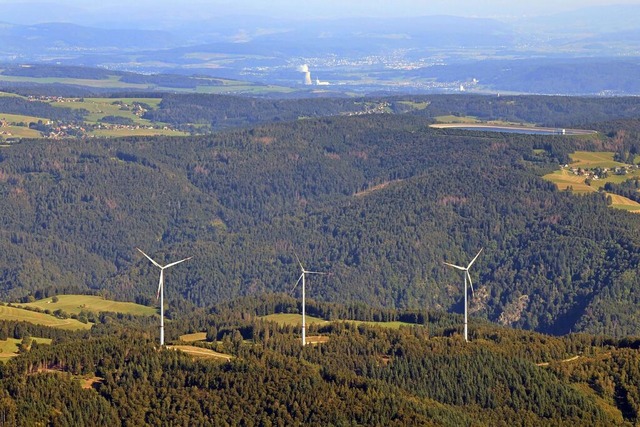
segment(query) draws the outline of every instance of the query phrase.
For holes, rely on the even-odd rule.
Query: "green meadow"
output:
[[[5,362],[18,354],[18,347],[22,341],[21,339],[8,338],[7,340],[0,340],[0,362]],[[32,337],[32,342],[36,342],[39,344],[44,344],[49,345],[52,341],[51,339],[47,338]]]
[[[74,319],[61,319],[49,314],[36,312],[16,307],[0,306],[0,320],[23,321],[34,324],[52,327],[67,330],[72,330],[91,329],[92,324],[88,323],[86,324]]]
[[[136,315],[151,316],[158,314],[155,308],[128,302],[122,302],[105,299],[99,296],[85,295],[57,295],[58,301],[54,303],[52,297],[47,298],[30,303],[22,304],[27,307],[35,307],[46,310],[54,311],[60,309],[65,312],[71,314],[78,314],[82,311],[98,313],[99,312],[113,312]]]
[[[302,324],[302,318],[301,314],[283,313],[273,314],[261,317],[261,319],[275,322],[281,325],[289,325],[294,326]],[[402,322],[381,322],[367,321],[345,320],[335,320],[334,322],[347,322],[359,325],[363,325],[396,329],[400,328],[402,326],[416,326],[413,324]],[[333,322],[319,318],[307,315],[306,320],[306,324],[327,324]]]

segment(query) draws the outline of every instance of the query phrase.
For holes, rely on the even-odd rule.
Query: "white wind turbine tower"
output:
[[[140,249],[136,248],[142,254],[156,266],[160,269],[160,276],[158,289],[157,294],[157,299],[160,298],[160,346],[164,346],[164,283],[164,269],[171,267],[175,265],[191,259],[194,257],[189,257],[163,266],[158,263]]]
[[[323,275],[327,273],[305,270],[296,253],[295,255],[301,270],[301,274],[299,278],[291,292],[292,294],[295,289],[300,281],[302,281],[302,345],[305,346],[306,344],[306,305],[305,284],[306,274],[318,274]]]
[[[467,278],[473,295],[474,292],[471,277],[469,273],[470,268],[479,256],[483,249],[481,248],[477,254],[467,266],[468,267],[463,267],[456,265],[450,263],[444,262],[444,264],[457,269],[464,271],[464,327],[464,338],[465,342],[468,342],[468,333],[467,310]]]

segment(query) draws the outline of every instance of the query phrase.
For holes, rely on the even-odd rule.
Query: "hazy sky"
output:
[[[589,6],[621,4],[640,4],[640,0],[486,0],[480,1],[464,0],[248,0],[59,0],[54,2],[45,0],[0,0],[0,22],[24,23],[49,22],[56,21],[94,24],[98,22],[120,22],[124,24],[140,20],[149,21],[158,20],[170,22],[210,19],[217,17],[236,14],[247,14],[287,18],[334,18],[359,16],[386,17],[419,16],[441,14],[481,17],[522,17],[557,13]]]

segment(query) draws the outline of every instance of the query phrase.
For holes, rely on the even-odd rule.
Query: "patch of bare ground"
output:
[[[355,197],[363,197],[368,195],[376,191],[382,190],[383,189],[394,183],[400,182],[403,180],[393,180],[391,181],[384,182],[382,183],[374,186],[361,191],[354,194]]]
[[[264,136],[263,137],[259,137],[253,138],[253,141],[264,145],[268,145],[274,142],[276,138],[272,137]]]
[[[217,359],[229,361],[231,360],[232,356],[207,349],[193,346],[185,345],[173,345],[166,347],[169,349],[181,351],[185,353],[194,357],[213,359]]]
[[[560,363],[566,363],[574,361],[579,359],[582,356],[577,355],[566,359],[561,360]],[[547,366],[551,363],[549,362],[541,362],[543,363],[538,363],[535,365],[540,366]]]
[[[94,376],[94,377],[83,379],[82,384],[82,388],[84,389],[88,389],[93,388],[94,384],[100,383],[105,379],[103,378]]]
[[[506,326],[511,325],[517,322],[521,317],[529,301],[529,295],[522,295],[517,299],[506,305],[504,310],[501,314],[497,322]]]
[[[325,343],[329,341],[329,337],[327,336],[307,336],[306,339],[307,344],[320,344]]]

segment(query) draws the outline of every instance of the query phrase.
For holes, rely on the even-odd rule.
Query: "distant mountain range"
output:
[[[104,22],[100,28],[86,23],[51,23],[30,25],[0,24],[0,63],[39,63],[94,66],[117,70],[150,73],[202,74],[271,84],[300,85],[303,80],[296,68],[303,64],[309,64],[313,84],[318,78],[345,90],[442,91],[462,90],[537,93],[594,94],[605,92],[628,94],[640,93],[633,84],[609,85],[610,80],[633,80],[640,55],[640,23],[632,17],[640,16],[640,5],[590,7],[570,13],[505,22],[494,19],[436,16],[384,19],[380,18],[344,19],[288,20],[249,16],[228,17],[211,21],[179,22],[158,30],[145,21],[136,26],[124,20],[123,29]],[[516,68],[536,69],[541,58],[562,65],[561,84],[527,84],[532,80],[520,75],[504,76],[504,61],[517,61]],[[569,77],[574,73],[585,74],[579,58],[599,58],[602,63],[625,59],[624,76],[617,66],[613,75],[594,74],[588,78],[595,84],[574,84]],[[461,67],[477,72],[467,73],[473,83],[453,77]],[[6,20],[17,14],[10,9],[1,19]],[[437,81],[421,79],[415,76],[437,76]],[[577,64],[575,69],[567,69],[567,64]],[[408,70],[420,70],[412,75]]]

